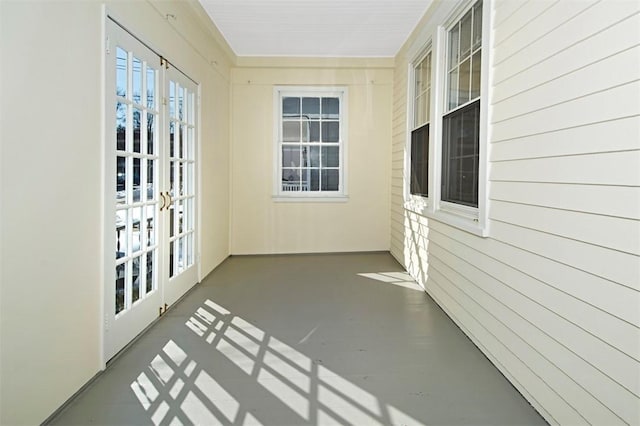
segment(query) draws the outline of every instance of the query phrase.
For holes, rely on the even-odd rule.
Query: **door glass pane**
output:
[[[187,127],[183,125],[179,134],[179,150],[178,157],[183,159],[186,155],[185,148],[185,143],[186,131]]]
[[[184,209],[183,201],[177,201],[176,204],[178,215],[178,226],[177,233],[179,234],[183,232],[184,232],[184,212],[183,207]]]
[[[146,125],[147,129],[147,153],[152,156],[155,152],[155,136],[156,130],[155,132],[157,116],[152,113],[147,113],[147,121]]]
[[[116,162],[116,204],[122,204],[126,202],[126,180],[127,176],[126,169],[126,157],[117,157]]]
[[[174,224],[175,226],[175,218],[174,213],[175,211],[174,204],[171,204],[168,210],[169,216],[169,236],[172,237],[175,235],[174,229],[175,230]]]
[[[155,109],[155,101],[156,95],[155,97],[156,87],[156,71],[151,67],[147,66],[147,78],[146,82],[147,86],[146,92],[147,100],[147,107],[151,109]]]
[[[134,102],[140,104],[142,99],[141,97],[142,91],[142,62],[138,58],[134,57],[132,64],[132,87],[133,91],[132,96]]]
[[[132,303],[136,302],[140,297],[140,257],[133,258],[132,271],[132,289],[131,297]]]
[[[175,91],[176,89],[174,81],[170,81],[169,86],[169,111],[171,119],[176,117],[176,107],[175,103],[176,103]]]
[[[141,201],[141,193],[140,189],[141,179],[141,158],[133,158],[133,177],[132,198],[134,203]]]
[[[121,48],[117,46],[116,53],[116,95],[122,97],[126,97],[127,93],[127,52]]]
[[[121,264],[116,266],[115,283],[115,313],[117,314],[123,310],[125,306],[125,264]]]
[[[133,113],[133,152],[140,153],[141,151],[141,145],[140,140],[141,136],[140,131],[141,133],[141,125],[142,115],[141,110],[134,108]]]
[[[178,242],[178,247],[177,251],[178,261],[177,260],[178,266],[178,272],[182,272],[184,269],[184,237],[182,237],[177,240]]]
[[[175,173],[174,170],[176,166],[176,162],[172,161],[169,163],[170,181],[170,185],[169,192],[172,197],[175,195],[174,192],[175,177]]]
[[[169,244],[169,276],[172,277],[174,276],[174,267],[175,269],[174,260],[174,248],[176,241],[171,241]]]
[[[146,160],[147,167],[146,172],[147,182],[146,189],[147,187],[146,194],[146,201],[155,201],[155,175],[154,177],[155,169],[154,164],[156,160],[152,160],[148,159],[150,160]]]
[[[182,121],[185,117],[184,116],[184,105],[185,101],[184,94],[184,88],[180,87],[177,84],[178,90],[177,88],[178,96],[178,107],[177,105],[178,112],[178,119]]]
[[[128,254],[127,245],[128,247],[127,228],[127,210],[118,210],[116,213],[116,227],[115,231],[116,241],[116,259],[124,257]]]
[[[155,251],[147,252],[146,259],[146,294],[150,293],[154,288],[154,267],[155,269],[154,261]]]
[[[169,155],[170,157],[174,157],[175,148],[176,128],[174,122],[171,122],[169,126]]]
[[[132,252],[137,252],[142,249],[141,242],[141,228],[140,224],[142,211],[142,207],[132,208]]]
[[[156,236],[155,238],[156,233],[155,226],[155,205],[151,205],[146,207],[146,218],[147,234],[146,236],[147,246],[151,246],[155,244]]]
[[[185,180],[185,163],[179,162],[177,163],[178,171],[178,195],[183,196],[185,192],[184,184]]]
[[[127,113],[127,105],[123,103],[119,102],[116,105],[116,149],[123,152],[126,148],[126,135]]]

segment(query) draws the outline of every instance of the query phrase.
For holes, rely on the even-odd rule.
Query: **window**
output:
[[[428,197],[429,146],[429,124],[431,92],[431,52],[429,52],[415,65],[413,76],[414,81],[413,108],[413,121],[411,137],[410,188],[410,194]]]
[[[441,196],[442,201],[478,208],[479,173],[480,93],[481,71],[482,26],[482,2],[478,1],[447,33],[447,88],[445,96],[445,112],[443,118]]]
[[[321,197],[345,195],[344,180],[344,106],[346,89],[302,88],[284,88],[280,87],[275,89],[278,106],[277,133],[277,184],[276,195],[283,197]]]

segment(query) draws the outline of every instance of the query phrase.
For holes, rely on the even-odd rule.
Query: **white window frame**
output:
[[[348,200],[347,181],[347,166],[348,162],[347,149],[348,119],[348,88],[343,86],[328,87],[322,86],[274,86],[274,129],[273,133],[274,145],[273,190],[273,200],[277,202],[344,202]],[[282,191],[282,184],[282,101],[282,97],[339,97],[339,135],[338,139],[339,153],[339,182],[338,191]],[[317,146],[323,146],[319,142]]]
[[[493,60],[492,48],[491,15],[493,8],[493,0],[483,0],[482,17],[482,34],[479,145],[478,190],[478,207],[471,207],[441,200],[443,129],[443,117],[449,113],[445,107],[447,88],[448,33],[479,0],[463,0],[453,6],[444,1],[437,10],[409,51],[408,58],[415,58],[409,64],[407,94],[407,133],[405,149],[405,178],[404,187],[406,209],[416,213],[486,238],[489,234],[488,206],[490,138],[491,128],[489,124],[491,115],[490,89],[492,81],[491,68]],[[413,127],[413,107],[414,97],[412,85],[414,84],[413,68],[421,52],[425,52],[429,45],[432,53],[432,68],[431,85],[432,97],[429,136],[430,141],[429,162],[429,181],[428,198],[411,195],[409,190],[411,131]]]
[[[435,61],[431,41],[428,41],[418,52],[409,63],[408,68],[408,84],[407,91],[408,95],[407,110],[407,138],[405,150],[406,154],[405,159],[405,168],[406,184],[404,189],[405,197],[412,210],[422,213],[428,207],[430,202],[429,198],[432,193],[432,167],[433,139],[432,135],[433,113],[434,72],[433,68]],[[411,189],[412,163],[411,159],[412,151],[412,139],[413,131],[427,124],[429,125],[428,147],[429,151],[428,178],[428,196],[412,194]],[[416,89],[416,67],[422,63],[429,55],[431,56],[430,63],[431,68],[429,86],[429,113],[427,122],[420,125],[416,125],[415,116],[416,100],[417,96]]]

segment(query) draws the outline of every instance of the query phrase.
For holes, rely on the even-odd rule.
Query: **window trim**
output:
[[[348,175],[347,171],[348,161],[347,141],[348,129],[348,88],[344,86],[274,86],[273,105],[274,116],[273,125],[273,147],[274,151],[272,169],[273,169],[272,198],[275,202],[348,202]],[[294,97],[302,97],[306,96],[315,97],[331,96],[340,98],[340,111],[339,146],[340,150],[339,159],[339,191],[318,192],[314,191],[282,191],[282,146],[280,141],[282,122],[282,98],[287,96]]]
[[[447,69],[447,53],[448,33],[479,0],[462,0],[452,7],[444,2],[436,12],[433,20],[427,24],[432,26],[421,34],[422,46],[430,46],[432,53],[432,87],[429,158],[429,198],[419,197],[410,194],[410,145],[413,115],[413,76],[414,64],[419,55],[413,55],[414,60],[408,62],[409,81],[407,87],[407,117],[406,122],[407,134],[405,150],[404,208],[413,212],[458,228],[473,234],[484,237],[489,236],[489,203],[488,196],[490,188],[490,145],[491,129],[490,122],[491,114],[490,89],[493,78],[491,72],[493,61],[491,24],[493,5],[493,0],[483,0],[482,17],[482,32],[479,145],[478,188],[478,208],[447,202],[441,199],[443,132],[443,117],[455,110],[446,111]],[[425,48],[417,49],[420,38],[409,51],[426,52]]]
[[[434,59],[435,51],[433,48],[431,40],[423,44],[412,57],[412,60],[408,62],[407,95],[407,108],[406,131],[404,175],[405,177],[404,188],[404,198],[412,211],[422,214],[429,208],[433,192],[432,183],[434,178],[432,165],[433,161],[434,145],[433,127],[434,115],[434,103],[435,79],[434,64],[438,62]],[[428,196],[411,193],[412,162],[411,160],[413,131],[422,127],[425,125],[429,125],[428,145],[429,153],[428,178]],[[416,67],[429,55],[431,55],[431,63],[429,111],[429,117],[427,122],[419,126],[415,125],[416,83]]]

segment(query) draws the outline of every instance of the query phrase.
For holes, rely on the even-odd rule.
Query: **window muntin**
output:
[[[410,194],[428,197],[429,144],[429,126],[431,91],[431,64],[432,54],[429,52],[415,65],[413,75],[414,80],[413,109],[413,124],[411,134],[411,141],[410,182]]]
[[[312,91],[308,92],[280,90],[279,95],[278,152],[279,156],[278,173],[279,184],[278,195],[285,196],[318,196],[343,194],[343,128],[344,124],[343,111],[343,91]]]
[[[447,88],[445,96],[445,114],[443,118],[441,197],[442,201],[478,208],[479,164],[480,92],[482,33],[482,2],[478,1],[448,32],[447,55]]]

